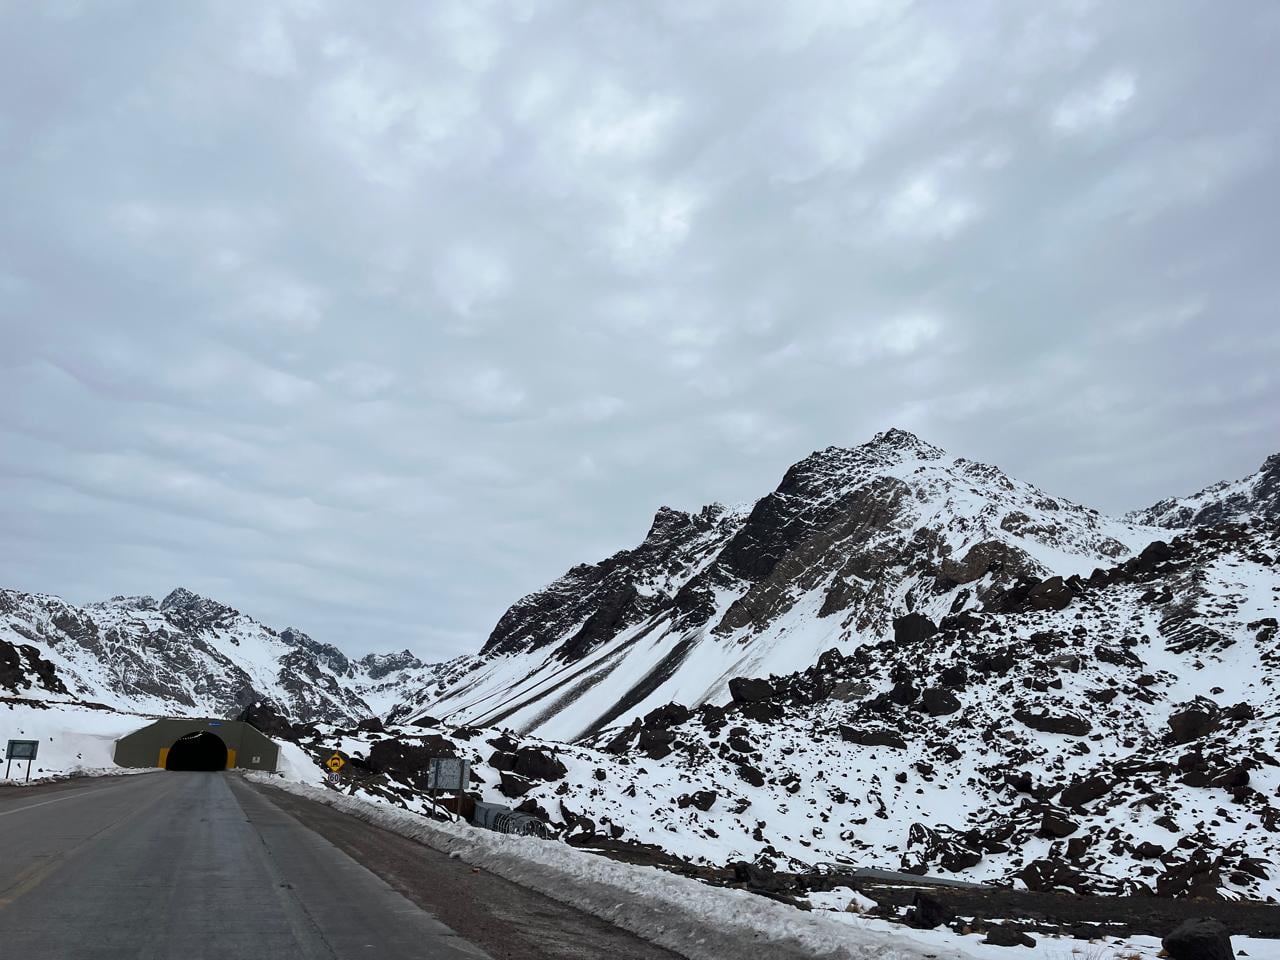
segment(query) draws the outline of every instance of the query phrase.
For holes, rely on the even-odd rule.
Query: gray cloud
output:
[[[816,447],[857,443],[891,423],[1083,502],[1118,511],[1249,471],[1280,446],[1277,301],[1277,10],[1258,3],[1224,14],[1203,4],[739,3],[344,5],[295,1],[273,4],[10,4],[0,9],[0,325],[0,583],[85,599],[186,585],[357,650],[409,645],[430,658],[475,649],[506,604],[569,566],[636,541],[657,505],[749,499],[771,488],[787,465]]]

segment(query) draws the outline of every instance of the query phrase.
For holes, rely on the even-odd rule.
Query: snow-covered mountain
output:
[[[1191,496],[1165,499],[1145,510],[1135,511],[1127,515],[1127,519],[1135,523],[1173,528],[1247,522],[1253,518],[1280,522],[1280,453],[1270,456],[1256,472],[1240,480],[1219,482]]]
[[[1115,522],[893,433],[853,451],[825,450],[792,469],[778,490],[745,514],[713,508],[691,517],[664,510],[642,547],[575,571],[509,610],[480,657],[456,666],[431,690],[433,717],[379,731],[325,731],[314,743],[316,753],[335,740],[360,761],[357,789],[399,803],[422,803],[412,756],[441,750],[471,757],[477,793],[536,815],[563,836],[592,848],[657,849],[722,879],[739,875],[768,893],[803,891],[803,877],[773,877],[771,869],[802,872],[824,861],[941,874],[1041,890],[1280,899],[1280,530],[1266,482],[1275,457],[1257,475]],[[522,696],[570,713],[595,694],[582,680],[624,678],[590,709],[612,709],[621,687],[643,680],[645,659],[675,653],[650,699],[572,743],[520,730]],[[787,637],[799,638],[796,669],[747,669],[756,643],[770,647],[766,663],[785,663]],[[1143,526],[1187,505],[1196,525],[1183,529]],[[745,623],[729,613],[753,595],[778,601],[751,605]],[[686,600],[701,583],[715,600],[710,610]],[[554,728],[557,714],[549,713],[531,728]],[[463,722],[487,723],[511,729],[477,730]]]
[[[229,717],[255,702],[268,703],[277,713],[299,720],[353,721],[388,711],[407,691],[431,676],[431,670],[408,651],[351,659],[334,646],[316,641],[297,629],[274,630],[229,607],[179,587],[159,601],[149,597],[122,597],[78,607],[51,596],[0,590],[0,693],[27,699],[92,701],[118,710],[148,714],[199,714]]]
[[[420,713],[570,741],[631,720],[670,700],[693,705],[725,699],[731,678],[803,670],[827,649],[848,650],[889,637],[894,619],[912,611],[933,618],[983,606],[1013,584],[1033,584],[1043,602],[1053,604],[1063,591],[1062,578],[1122,559],[1162,533],[1138,522],[1112,519],[1011,478],[992,466],[949,455],[902,430],[888,430],[862,446],[818,451],[789,469],[777,489],[745,510],[712,505],[692,514],[662,507],[642,544],[598,563],[575,567],[548,587],[517,602],[503,615],[478,657],[461,661],[396,714],[401,718]]]

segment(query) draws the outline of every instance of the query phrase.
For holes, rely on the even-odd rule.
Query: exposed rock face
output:
[[[633,550],[622,551],[599,563],[579,565],[541,591],[522,599],[504,614],[481,650],[481,654],[500,654],[538,650],[553,645],[562,659],[578,659],[617,634],[620,630],[647,617],[657,606],[654,587],[673,594],[686,584],[694,568],[740,528],[743,517],[719,505],[712,505],[693,515],[663,506],[658,512],[643,543]],[[646,589],[642,594],[638,587],[642,582]]]
[[[570,739],[631,720],[676,694],[692,702],[726,699],[730,679],[750,674],[752,661],[785,671],[803,669],[823,645],[840,648],[893,635],[906,645],[928,640],[945,617],[970,615],[997,602],[1010,609],[1059,610],[1077,594],[1062,571],[1047,569],[1035,556],[1077,557],[1079,572],[1110,562],[1152,539],[1149,534],[1009,478],[994,467],[951,456],[904,431],[888,430],[862,446],[820,450],[789,468],[776,488],[746,510],[713,505],[693,514],[661,508],[642,544],[595,564],[583,564],[511,607],[499,621],[477,662],[467,662],[412,701],[420,712]]]

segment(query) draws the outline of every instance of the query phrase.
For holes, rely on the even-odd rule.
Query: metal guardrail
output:
[[[812,875],[820,877],[837,876],[883,883],[900,883],[914,885],[925,885],[980,889],[989,889],[990,885],[981,883],[950,878],[922,875],[877,868],[861,867],[837,861],[815,863],[810,871]]]
[[[499,804],[476,802],[472,821],[476,825],[502,833],[523,836],[532,836],[544,839],[548,838],[549,834],[544,823],[531,815],[517,812],[508,807]]]

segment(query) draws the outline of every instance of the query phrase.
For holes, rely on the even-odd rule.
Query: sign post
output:
[[[26,779],[29,783],[32,762],[36,759],[39,745],[39,741],[33,740],[9,740],[6,752],[6,774],[5,779],[9,779],[11,765],[13,760],[27,760]]]
[[[469,761],[458,757],[433,757],[428,760],[427,785],[433,809],[438,808],[437,795],[440,791],[452,792],[460,794],[468,788],[470,779]]]
[[[330,771],[328,778],[331,785],[337,786],[340,781],[340,772],[346,764],[346,758],[340,753],[336,751],[324,762],[324,766]]]

